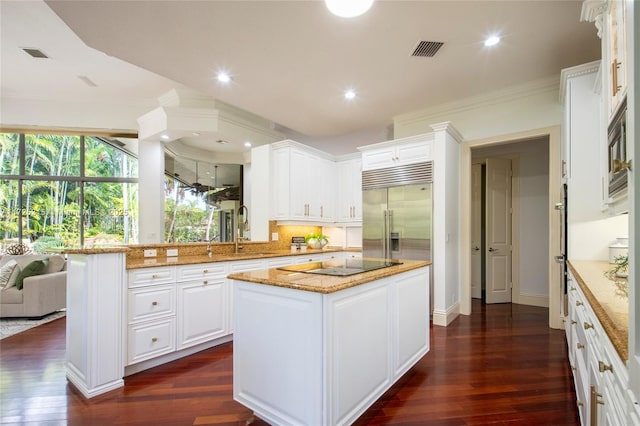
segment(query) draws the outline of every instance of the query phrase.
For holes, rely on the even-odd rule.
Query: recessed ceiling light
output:
[[[229,83],[232,79],[230,75],[227,72],[223,71],[219,71],[217,75],[217,80],[222,83]]]
[[[161,137],[161,139],[165,140],[169,140],[169,136],[165,134],[162,134]]]
[[[339,17],[348,18],[359,16],[368,11],[372,5],[374,0],[325,0],[325,3],[330,12]]]
[[[500,42],[500,36],[496,35],[491,35],[485,40],[484,44],[486,47],[490,47],[496,45]]]
[[[246,141],[244,144],[245,147],[251,147],[252,145],[253,144],[249,141]]]
[[[346,99],[351,100],[355,98],[356,97],[356,93],[355,92],[353,89],[347,89],[349,90],[345,91],[344,96]]]
[[[228,142],[224,140],[220,139],[216,141],[217,143],[222,144],[228,144]]]

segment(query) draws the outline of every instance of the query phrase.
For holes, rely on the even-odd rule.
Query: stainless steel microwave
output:
[[[627,135],[626,128],[626,122],[627,104],[625,98],[610,124],[608,130],[608,193],[610,198],[627,188],[628,173],[631,163],[627,158],[626,139]]]

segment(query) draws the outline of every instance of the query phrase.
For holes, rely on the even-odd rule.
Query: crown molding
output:
[[[532,81],[525,84],[511,87],[490,93],[467,98],[433,107],[393,117],[394,126],[403,125],[409,125],[424,121],[436,115],[441,116],[449,116],[453,114],[462,113],[471,110],[489,107],[494,105],[508,102],[549,92],[557,92],[559,88],[559,80],[558,75]]]
[[[607,9],[609,3],[605,0],[584,0],[582,5],[581,16],[581,21],[595,22],[594,23],[597,29],[597,34],[599,38],[603,38],[602,37],[604,26],[604,19]]]
[[[592,62],[568,68],[561,70],[560,78],[559,99],[561,105],[564,105],[564,102],[566,94],[566,87],[568,80],[577,77],[594,73],[598,73],[601,65],[601,61],[597,60]]]

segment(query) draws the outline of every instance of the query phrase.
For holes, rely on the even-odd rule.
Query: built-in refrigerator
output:
[[[432,198],[431,163],[425,163],[424,167],[428,167],[428,174],[418,174],[402,169],[387,169],[386,172],[395,171],[396,179],[379,179],[380,171],[363,174],[363,257],[420,260],[431,261],[432,217]]]

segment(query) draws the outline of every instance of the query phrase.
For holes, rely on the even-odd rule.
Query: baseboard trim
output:
[[[433,314],[433,324],[439,326],[447,326],[456,318],[460,315],[460,306],[457,302],[445,311],[441,311],[437,309],[434,309]]]

